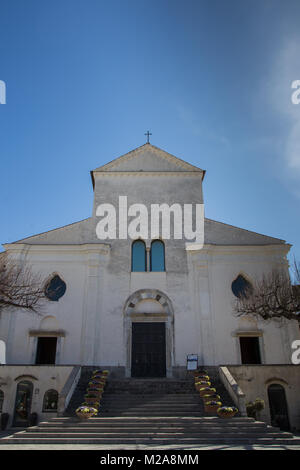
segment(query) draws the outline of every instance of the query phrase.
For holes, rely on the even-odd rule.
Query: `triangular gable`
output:
[[[165,171],[177,172],[184,171],[205,173],[203,170],[180,159],[159,148],[147,143],[128,153],[108,163],[93,170],[92,173],[97,172],[129,172],[150,171],[148,172]]]
[[[205,218],[204,232],[205,236],[205,244],[237,246],[245,245],[249,246],[260,245],[285,245],[285,241],[280,239],[268,236],[230,225]],[[91,217],[87,219],[33,236],[14,242],[15,244],[22,243],[37,245],[53,245],[66,244],[75,245],[99,243],[97,238],[95,229],[96,219]]]

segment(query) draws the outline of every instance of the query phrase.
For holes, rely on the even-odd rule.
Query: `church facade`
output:
[[[0,339],[6,344],[6,364],[18,366],[43,365],[67,366],[72,365],[96,365],[109,369],[114,377],[185,377],[188,355],[196,355],[199,365],[211,366],[252,364],[277,365],[291,364],[291,343],[299,337],[299,328],[293,321],[281,326],[235,315],[233,308],[239,289],[277,267],[288,270],[287,256],[290,246],[285,241],[245,230],[209,219],[200,214],[204,235],[203,243],[183,238],[164,238],[160,232],[155,238],[139,235],[134,238],[119,236],[123,229],[118,221],[115,238],[99,239],[99,205],[108,204],[119,208],[120,197],[125,197],[129,207],[137,203],[148,209],[149,227],[151,220],[151,205],[204,205],[202,186],[206,172],[148,143],[90,172],[95,195],[92,217],[76,223],[5,245],[5,250],[21,262],[27,262],[43,276],[47,298],[41,315],[16,311],[1,316]],[[193,226],[197,226],[196,212],[192,211]],[[171,214],[171,228],[175,229]]]
[[[237,318],[233,311],[235,296],[232,287],[233,282],[242,279],[250,282],[277,266],[288,270],[287,256],[290,246],[281,240],[251,232],[208,219],[204,219],[204,246],[182,239],[162,239],[161,233],[156,240],[138,238],[139,243],[130,238],[99,240],[96,231],[100,218],[96,215],[99,204],[111,204],[118,208],[119,196],[127,196],[128,207],[137,203],[145,205],[150,211],[150,204],[203,204],[202,184],[205,172],[147,143],[141,147],[91,172],[94,189],[94,210],[91,218],[10,244],[5,245],[5,249],[14,256],[27,262],[45,278],[45,286],[52,280],[62,283],[63,295],[57,299],[48,299],[42,317],[22,312],[14,312],[10,315],[2,316],[1,337],[6,343],[7,364],[34,364],[39,360],[38,352],[48,347],[44,338],[54,338],[47,342],[53,357],[43,359],[58,364],[99,364],[115,369],[118,374],[131,377],[135,361],[152,360],[163,362],[159,374],[171,377],[186,369],[187,354],[198,354],[199,365],[240,364],[245,360],[253,361],[257,354],[257,362],[265,364],[289,364],[291,353],[290,345],[295,338],[295,326],[292,322],[283,328],[248,318]],[[153,336],[153,343],[148,345],[149,351],[143,349],[136,335]],[[156,346],[161,352],[161,358],[153,357]],[[153,323],[160,324],[155,332]]]

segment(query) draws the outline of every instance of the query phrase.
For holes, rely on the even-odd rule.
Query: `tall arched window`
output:
[[[248,282],[242,274],[238,275],[236,279],[233,281],[231,286],[233,294],[238,298],[241,298],[246,297],[252,293],[253,292],[253,288],[249,281]]]
[[[137,240],[132,243],[132,264],[131,268],[132,272],[144,272],[147,270],[146,265],[147,267],[146,256],[146,247],[145,243],[141,240]]]
[[[150,269],[152,272],[156,272],[165,271],[165,248],[164,243],[160,240],[156,240],[151,243],[151,249],[150,258],[151,262],[150,265]]]
[[[55,390],[51,389],[47,391],[46,391],[44,396],[43,405],[43,412],[52,412],[57,411],[58,401],[58,392]]]

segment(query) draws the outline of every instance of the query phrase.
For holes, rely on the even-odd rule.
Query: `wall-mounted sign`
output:
[[[196,370],[198,367],[198,355],[196,354],[190,354],[188,355],[187,356],[187,370]]]

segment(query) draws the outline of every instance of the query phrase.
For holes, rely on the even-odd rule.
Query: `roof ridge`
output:
[[[205,220],[211,221],[220,224],[225,225],[232,228],[244,231],[250,233],[262,236],[268,238],[281,241],[281,242],[286,243],[286,240],[280,238],[274,237],[251,230],[240,227],[230,224],[224,222],[216,221],[216,220],[205,217]]]

